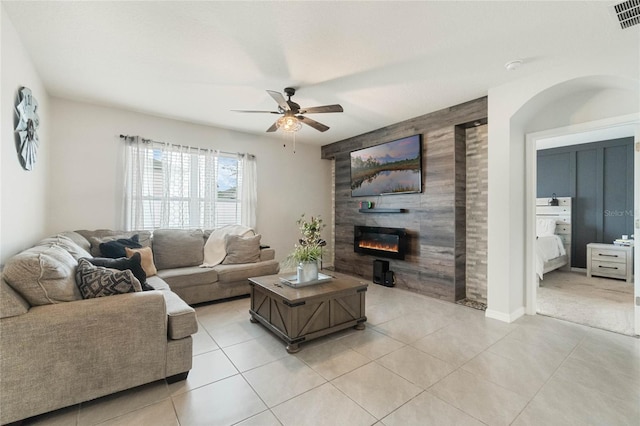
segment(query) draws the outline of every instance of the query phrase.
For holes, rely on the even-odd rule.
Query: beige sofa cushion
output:
[[[227,265],[219,265],[214,268],[218,274],[218,282],[223,283],[242,281],[252,277],[275,274],[279,271],[279,263],[273,259],[269,261],[249,264]]]
[[[5,280],[32,306],[42,305],[72,301],[83,299],[75,281],[75,269],[78,263],[65,249],[57,245],[49,246],[36,246],[22,252],[9,259],[3,272]]]
[[[89,242],[85,237],[78,233],[74,231],[64,231],[59,234],[68,238],[75,242],[79,246],[87,252],[90,253],[91,246]]]
[[[177,295],[172,292],[168,284],[159,276],[164,271],[159,271],[159,275],[153,276],[148,279],[147,283],[155,289],[161,291],[165,300],[166,308],[168,319],[168,337],[171,339],[181,339],[197,332],[198,327],[197,323],[195,310],[191,307]],[[203,270],[200,268],[186,268],[189,269]]]
[[[204,244],[203,267],[213,267],[222,263],[227,254],[226,248],[225,237],[227,235],[239,235],[244,236],[255,235],[254,229],[241,225],[236,224],[234,225],[227,225],[212,231],[205,231],[205,235],[207,239],[205,244]]]
[[[168,321],[168,337],[175,340],[187,337],[197,332],[198,328],[195,310],[187,304],[177,295],[170,291],[161,291],[165,299]]]
[[[260,261],[274,260],[275,258],[275,250],[272,248],[262,248],[260,252]]]
[[[225,236],[226,253],[228,253],[221,264],[237,264],[254,263],[260,261],[260,244],[261,236],[260,234],[253,236],[244,237],[237,235],[231,235],[229,234]]]
[[[196,266],[167,269],[158,271],[158,276],[164,280],[170,286],[172,290],[188,287],[216,283],[218,280],[218,274],[215,269],[207,268],[202,268]]]
[[[27,313],[30,307],[28,303],[17,293],[13,289],[2,277],[0,280],[0,318],[6,318],[21,315]]]
[[[155,230],[153,234],[153,243],[152,247],[154,255],[155,264],[158,269],[165,269],[200,265],[203,261],[204,243],[204,235],[202,230],[163,229],[159,230]]]
[[[171,289],[167,283],[160,277],[160,276],[157,275],[150,277],[147,280],[147,284],[156,290],[171,291]]]
[[[66,236],[61,234],[59,234],[54,236],[48,237],[38,242],[35,246],[43,246],[50,247],[54,245],[59,246],[64,249],[70,254],[77,260],[84,257],[92,257],[92,255],[73,241],[73,240]]]

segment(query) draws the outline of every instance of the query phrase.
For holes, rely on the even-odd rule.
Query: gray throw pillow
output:
[[[130,270],[119,271],[93,265],[86,259],[83,258],[78,261],[78,266],[76,272],[76,282],[84,299],[101,297],[119,294],[142,291],[140,282],[138,281]]]
[[[75,282],[74,274],[77,262],[68,251],[58,245],[49,246],[36,246],[19,253],[8,260],[3,271],[3,276],[6,282],[32,306],[51,304],[83,299]]]
[[[61,234],[57,234],[57,235],[45,238],[36,244],[36,246],[45,246],[50,247],[54,245],[58,246],[66,250],[76,260],[83,257],[91,257],[91,254],[81,247],[68,237]]]
[[[260,243],[261,235],[259,234],[254,236],[244,237],[236,235],[228,235],[225,236],[225,242],[227,254],[222,264],[236,264],[255,263],[260,260]]]

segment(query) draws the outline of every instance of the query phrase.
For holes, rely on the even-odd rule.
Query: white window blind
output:
[[[226,225],[242,223],[242,214],[243,204],[243,172],[246,155],[225,154],[214,151],[155,142],[136,137],[127,139],[125,166],[126,171],[125,206],[125,228],[130,229],[191,228],[212,229]]]

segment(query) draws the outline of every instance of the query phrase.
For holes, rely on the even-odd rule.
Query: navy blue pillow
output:
[[[119,270],[130,270],[140,283],[143,291],[155,290],[155,289],[146,283],[146,274],[141,265],[141,257],[140,253],[135,253],[132,257],[128,258],[124,257],[118,258],[102,258],[98,257],[94,258],[84,258],[94,265]]]
[[[139,242],[139,235],[137,234],[128,239],[124,238],[119,239],[102,243],[99,246],[100,251],[103,256],[109,258],[119,258],[126,257],[125,247],[134,248],[142,248],[142,246]]]

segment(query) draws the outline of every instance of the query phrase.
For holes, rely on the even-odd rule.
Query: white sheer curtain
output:
[[[144,222],[144,210],[142,206],[142,194],[150,190],[151,183],[144,179],[145,170],[153,170],[153,157],[148,150],[146,145],[140,137],[125,137],[125,144],[126,142],[124,161],[125,178],[124,197],[124,213],[123,217],[124,229],[145,229],[142,225]]]
[[[242,169],[243,171],[242,186],[240,193],[241,197],[241,224],[250,228],[255,229],[256,225],[257,195],[257,169],[255,156],[250,154],[244,154],[242,157]]]
[[[181,227],[188,226],[191,213],[190,199],[194,183],[191,178],[191,169],[198,166],[193,164],[191,147],[154,142],[136,136],[127,141],[127,147],[125,157],[125,225],[125,229],[139,229]]]
[[[241,224],[255,228],[257,203],[256,164],[255,156],[248,154],[234,154],[152,141],[138,137],[125,137],[126,145],[125,152],[124,229],[189,228],[213,229],[228,224]]]
[[[218,175],[217,161],[218,151],[210,150],[200,150],[199,162],[203,162],[198,169],[198,197],[201,203],[200,210],[200,215],[199,226],[203,229],[212,229],[216,228],[216,207],[217,199],[216,195]]]

